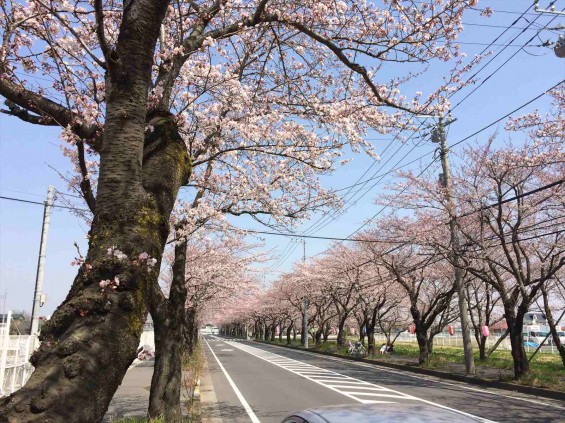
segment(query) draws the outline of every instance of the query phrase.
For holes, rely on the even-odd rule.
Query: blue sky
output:
[[[449,128],[448,143],[453,144],[526,102],[565,78],[565,59],[556,58],[552,49],[532,47],[520,52],[505,65],[452,113],[459,120]],[[45,198],[48,185],[53,183],[61,192],[66,192],[66,184],[51,167],[63,172],[70,170],[69,161],[62,155],[59,145],[59,130],[32,126],[0,113],[0,195],[42,202]],[[0,200],[0,312],[3,308],[3,294],[7,294],[6,309],[31,311],[42,220],[43,206]],[[85,251],[87,229],[84,223],[64,209],[53,209],[48,242],[44,286],[48,298],[42,314],[50,314],[66,295],[76,272],[70,263],[76,255],[75,242]],[[364,195],[355,197],[358,201],[348,211],[311,235],[345,238],[381,209],[372,202],[393,175],[389,175]],[[428,142],[423,142],[408,153],[419,139],[413,139],[404,144],[395,141],[382,156],[381,162],[372,166],[363,179],[372,176],[377,169],[379,174],[385,173],[400,161],[400,166],[420,156],[427,155],[415,167],[428,165],[435,146]],[[275,236],[264,236],[266,246],[284,254],[286,259],[277,261],[266,280],[272,280],[279,272],[289,270],[294,262],[302,259],[302,248],[299,242]],[[371,158],[356,155],[353,162],[330,177],[323,177],[324,184],[337,188],[353,184],[374,163]],[[491,43],[505,28],[468,25],[459,40],[465,43]],[[481,18],[477,12],[470,11],[464,19],[464,23],[507,27],[519,17],[517,13],[496,12],[490,19]],[[489,6],[496,11],[523,12],[532,2],[523,0],[480,1],[480,6]],[[513,29],[498,40],[497,44],[505,44],[519,34],[513,45],[523,45],[537,31]],[[478,75],[485,78],[517,51],[518,47],[509,47]],[[306,256],[318,254],[331,245],[330,241],[307,239],[306,244]],[[471,142],[484,140],[499,128],[501,140],[506,138],[502,123],[455,147],[456,151]],[[434,85],[442,75],[440,71],[433,72],[417,81],[424,88]],[[558,31],[542,31],[530,44],[538,45],[547,39],[556,40]],[[534,109],[547,110],[550,98],[544,97],[524,109],[524,113]],[[484,45],[466,44],[461,47],[470,57],[482,51]],[[514,26],[523,29],[538,15],[532,11]],[[538,18],[530,28],[539,28],[555,17],[546,15]],[[379,136],[374,142],[381,153],[391,137]],[[454,104],[471,91],[471,86],[454,96]],[[303,231],[316,221],[318,216],[314,216],[310,221],[304,223],[296,232]],[[233,221],[243,227],[254,227],[250,221],[240,219]],[[565,17],[557,17],[549,26],[565,25]],[[558,10],[565,8],[565,0],[558,0],[555,5]],[[494,46],[492,50],[495,54],[502,48]],[[541,0],[540,6],[544,7],[549,2]]]

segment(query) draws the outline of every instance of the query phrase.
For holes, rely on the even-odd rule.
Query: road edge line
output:
[[[206,339],[204,339],[210,351],[217,362],[220,368],[224,374],[230,385],[243,406],[248,415],[253,423],[260,423],[260,421],[255,414],[250,406],[245,399],[242,394],[237,387],[212,349]]]

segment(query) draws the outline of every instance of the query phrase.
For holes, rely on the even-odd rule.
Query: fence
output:
[[[36,336],[24,335],[10,335],[9,332],[12,316],[11,310],[7,312],[7,322],[0,322],[0,397],[7,396],[19,389],[26,383],[34,369],[32,365],[29,363],[29,359],[34,350],[39,346],[39,341]],[[154,349],[155,347],[153,324],[149,322],[145,325],[140,341],[140,346],[148,345]]]
[[[37,345],[37,337],[28,335],[10,335],[9,332],[11,321],[11,312],[9,311],[7,315],[7,321],[0,324],[0,397],[8,395],[12,393],[24,385],[33,371],[33,368],[29,362],[29,358]]]
[[[433,342],[434,346],[463,347],[462,337],[457,335],[453,336],[442,334],[440,334],[434,337]],[[416,335],[408,332],[402,332],[395,341],[400,342],[417,343]],[[559,351],[553,345],[545,345],[541,347],[539,352],[542,353],[559,354]],[[497,350],[511,350],[511,345],[508,337],[501,342],[497,348]],[[487,338],[486,345],[487,349],[494,345],[499,340],[499,336],[490,334],[492,335]],[[386,343],[386,335],[375,333],[375,343]],[[525,347],[526,352],[533,352],[538,348],[526,342]],[[478,347],[473,336],[473,342],[475,347]],[[391,339],[394,339],[395,334],[391,334]]]

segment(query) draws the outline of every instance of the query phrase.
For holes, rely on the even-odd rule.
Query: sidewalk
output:
[[[208,367],[208,362],[206,361],[202,372],[200,390],[200,407],[201,423],[222,423],[221,413],[218,405],[218,401],[215,393]],[[204,353],[204,356],[208,359],[208,355]]]
[[[146,417],[149,400],[150,387],[153,371],[154,361],[150,360],[141,362],[134,367],[129,368],[120,386],[116,392],[111,402],[108,410],[103,420],[104,423],[108,423],[118,418],[127,417]]]

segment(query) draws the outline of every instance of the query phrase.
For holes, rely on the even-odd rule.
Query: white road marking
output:
[[[257,348],[242,344],[238,342],[225,342],[235,347],[265,361],[282,368],[343,395],[362,403],[367,403],[372,400],[356,397],[361,394],[366,397],[366,393],[362,393],[338,389],[332,383],[341,384],[345,383],[350,384],[350,383],[374,386],[389,394],[383,395],[378,395],[403,400],[412,400],[424,403],[444,409],[475,419],[483,423],[497,423],[491,420],[458,410],[430,401],[410,395],[378,385],[357,379],[335,372],[330,377],[324,376],[314,377],[295,369],[298,363],[300,368],[308,368],[314,370],[325,371],[325,369],[311,365]],[[355,385],[349,385],[347,389],[355,389]],[[286,366],[282,364],[286,358],[288,364]]]
[[[337,388],[346,388],[350,389],[352,388],[359,389],[363,389],[373,391],[383,391],[383,387],[369,386],[364,386],[359,384],[357,385],[331,385],[332,387]]]
[[[546,406],[558,409],[565,410],[565,407],[549,402],[541,401],[534,396],[537,399],[525,398],[521,396],[503,394],[494,389],[476,388],[465,385],[464,382],[459,384],[445,381],[433,376],[427,376],[415,375],[405,371],[395,370],[375,364],[371,364],[346,360],[341,358],[329,356],[322,356],[324,358],[330,360],[337,361],[342,363],[346,362],[357,366],[370,368],[385,372],[421,380],[437,383],[477,392],[484,394],[497,396],[534,404],[539,405]],[[312,356],[319,356],[321,355],[315,353],[293,349],[296,352]],[[270,344],[272,347],[284,349],[286,347]]]
[[[227,372],[214,352],[210,346],[206,339],[204,339],[210,351],[216,360],[219,366],[223,372],[226,378],[230,384],[236,395],[242,404],[248,415],[253,423],[260,423],[260,421],[255,414],[239,390]]]
[[[232,349],[226,348],[228,349],[223,349],[220,351],[225,352],[223,351],[227,352],[230,352],[234,350]]]

